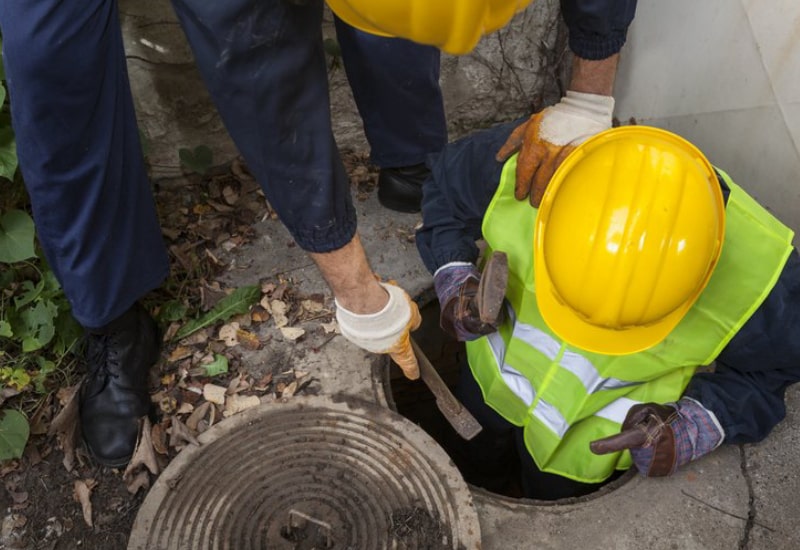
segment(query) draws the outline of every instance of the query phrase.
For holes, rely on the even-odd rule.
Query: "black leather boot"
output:
[[[421,211],[422,186],[430,171],[424,163],[407,167],[381,168],[378,180],[378,199],[383,206],[392,210],[407,213],[415,213]]]
[[[104,328],[87,331],[87,346],[86,353],[88,373],[81,387],[80,402],[80,413],[83,436],[94,459],[102,465],[115,468],[125,466],[131,459],[138,436],[139,419],[148,414],[151,407],[149,391],[149,369],[158,360],[160,347],[159,331],[155,322],[141,306],[137,304]]]

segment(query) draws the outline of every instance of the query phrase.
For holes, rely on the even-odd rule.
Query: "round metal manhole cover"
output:
[[[139,511],[129,539],[128,550],[227,549],[430,549],[480,549],[480,527],[469,489],[445,452],[419,427],[390,410],[358,400],[313,396],[293,398],[292,402],[266,405],[242,412],[211,428],[200,436],[201,446],[184,449],[157,479]]]

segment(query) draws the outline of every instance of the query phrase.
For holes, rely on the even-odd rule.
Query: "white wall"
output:
[[[796,231],[800,233],[800,2],[796,0],[639,0],[636,17],[629,32],[629,41],[624,49],[615,91],[617,99],[616,115],[625,124],[632,116],[641,124],[649,124],[674,131],[690,140],[704,151],[712,163],[728,172],[733,179]]]

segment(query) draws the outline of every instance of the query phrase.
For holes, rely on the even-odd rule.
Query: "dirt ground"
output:
[[[22,459],[0,464],[0,506],[3,512],[0,534],[0,548],[34,550],[80,549],[91,550],[123,550],[127,547],[128,535],[147,490],[156,476],[182,448],[177,432],[189,439],[207,423],[210,405],[200,388],[209,383],[238,397],[241,403],[316,391],[315,380],[304,379],[302,373],[288,371],[242,374],[239,349],[258,349],[263,343],[267,321],[274,326],[280,313],[284,317],[283,329],[291,330],[305,319],[314,319],[323,325],[333,317],[329,297],[295,295],[289,280],[261,281],[261,301],[245,315],[238,315],[233,335],[222,336],[219,322],[180,341],[169,340],[182,322],[161,322],[167,338],[155,374],[152,394],[155,411],[148,456],[134,460],[138,467],[128,472],[95,466],[79,443],[65,445],[63,439],[46,433],[31,436]],[[227,250],[246,244],[253,237],[252,223],[274,216],[257,185],[240,162],[203,176],[192,175],[155,183],[155,196],[172,264],[170,280],[142,302],[156,315],[164,314],[159,305],[176,300],[205,312],[226,295],[213,278],[225,269],[213,252],[220,247]],[[358,200],[374,190],[376,172],[363,153],[342,153]],[[47,427],[65,407],[53,393],[44,405],[43,424]],[[202,373],[203,365],[219,355],[227,357],[228,372],[210,377]],[[328,337],[320,331],[321,342]]]

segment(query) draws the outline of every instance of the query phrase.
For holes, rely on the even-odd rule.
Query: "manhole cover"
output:
[[[313,396],[293,398],[290,403],[265,405],[233,416],[200,436],[201,446],[185,449],[158,478],[139,511],[129,541],[128,550],[193,549],[402,549],[480,549],[480,527],[469,489],[447,455],[422,429],[392,411],[358,400]]]

